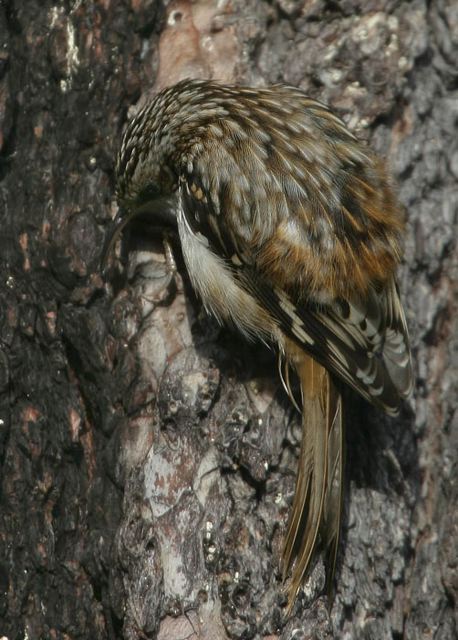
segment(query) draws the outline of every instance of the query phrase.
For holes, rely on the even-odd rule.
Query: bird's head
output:
[[[118,205],[118,212],[109,229],[102,254],[102,270],[106,269],[108,258],[121,232],[132,219],[141,216],[146,216],[158,226],[175,226],[176,197],[178,184],[178,178],[172,167],[170,156],[171,147],[166,135],[161,135],[160,116],[157,109],[158,104],[154,101],[138,112],[138,113],[129,123],[124,134],[116,165],[116,197]]]

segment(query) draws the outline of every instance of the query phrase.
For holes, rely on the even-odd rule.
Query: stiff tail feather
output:
[[[290,611],[318,546],[325,551],[328,594],[331,593],[336,561],[342,508],[343,462],[343,431],[342,398],[328,371],[309,356],[302,352],[299,356],[296,352],[293,362],[300,379],[303,403],[302,415],[303,425],[303,433],[294,499],[283,550],[282,566],[283,580],[291,571],[291,579],[287,588],[288,598],[288,611]]]

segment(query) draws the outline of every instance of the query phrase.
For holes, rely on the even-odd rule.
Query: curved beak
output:
[[[174,213],[176,206],[176,195],[160,197],[146,203],[142,206],[129,209],[120,207],[116,216],[109,227],[103,248],[100,265],[102,274],[106,273],[108,259],[118,238],[123,230],[133,218],[146,213],[153,215],[155,220],[160,224],[160,228],[164,228],[164,226],[171,226],[176,227],[176,217]]]
[[[114,246],[122,231],[134,216],[135,212],[126,211],[126,210],[120,207],[115,218],[111,223],[108,230],[101,255],[100,268],[103,275],[106,273],[108,260],[109,256],[112,251]]]

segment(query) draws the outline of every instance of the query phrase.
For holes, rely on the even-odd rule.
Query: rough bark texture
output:
[[[0,7],[0,635],[10,639],[223,639],[388,638],[448,640],[456,636],[458,502],[457,498],[456,339],[458,164],[458,8],[455,0],[341,0],[239,0],[160,3],[154,0],[44,1],[4,0]],[[168,291],[160,242],[135,232],[125,244],[127,261],[106,284],[99,273],[100,252],[108,220],[113,216],[113,162],[128,108],[150,92],[189,74],[257,84],[286,81],[329,103],[382,154],[386,155],[409,215],[405,262],[399,274],[410,325],[417,380],[415,398],[399,419],[388,419],[348,393],[346,506],[334,602],[329,611],[323,594],[324,572],[319,561],[289,620],[285,616],[278,565],[293,485],[301,421],[279,387],[274,356],[260,345],[249,345],[205,316],[187,281],[182,265],[177,291]]]

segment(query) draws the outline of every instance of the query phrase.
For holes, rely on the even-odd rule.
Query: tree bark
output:
[[[457,563],[457,337],[458,13],[454,0],[366,0],[214,0],[131,0],[66,1],[6,0],[0,6],[0,638],[59,639],[304,639],[308,638],[446,640],[456,637]],[[300,418],[280,388],[274,354],[219,326],[205,314],[192,291],[176,245],[179,274],[175,288],[169,287],[160,238],[134,226],[106,281],[100,273],[101,246],[114,211],[114,160],[129,109],[165,86],[189,75],[257,85],[285,81],[330,104],[355,132],[387,159],[409,217],[404,262],[399,274],[411,335],[416,376],[415,396],[399,418],[388,419],[349,392],[346,398],[347,449],[345,511],[333,603],[323,595],[324,569],[319,559],[288,619],[278,566],[292,494],[301,431]]]

